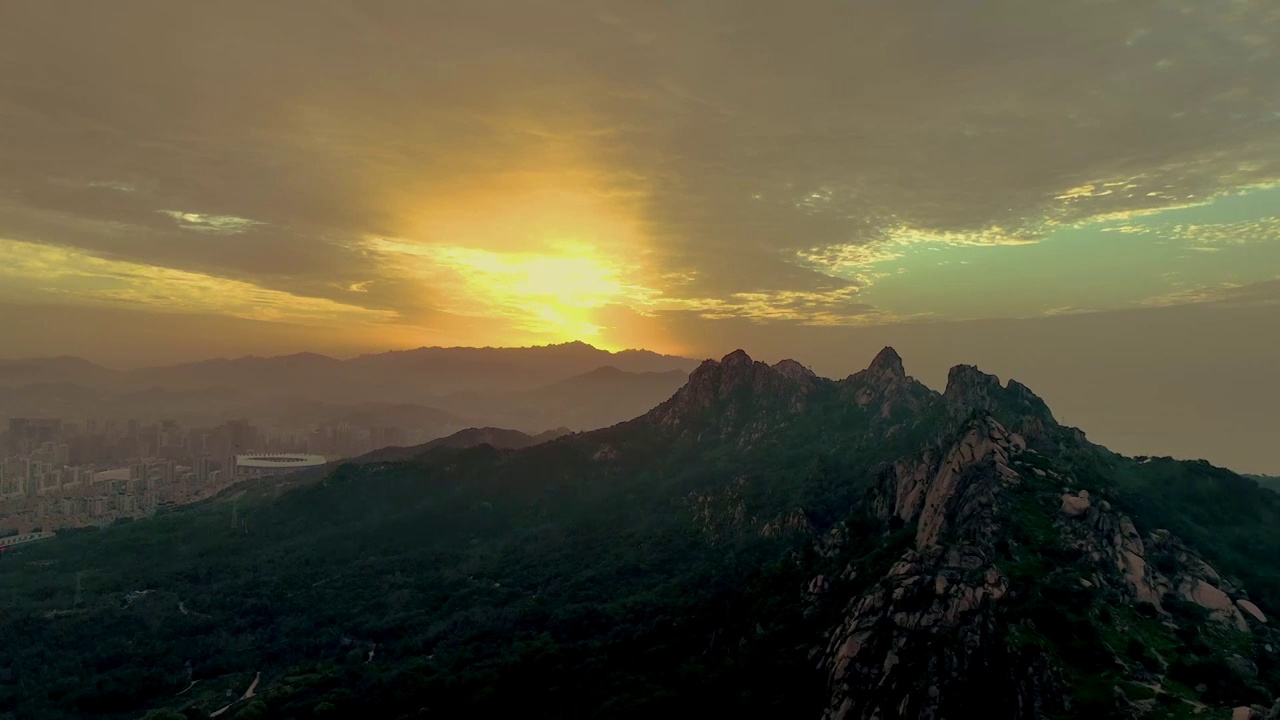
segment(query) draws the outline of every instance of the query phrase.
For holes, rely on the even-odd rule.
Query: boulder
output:
[[[818,595],[826,593],[829,589],[829,581],[825,575],[818,575],[811,580],[808,587],[808,593],[811,595]]]
[[[1078,495],[1063,494],[1062,499],[1062,504],[1061,508],[1062,512],[1071,517],[1079,517],[1085,514],[1091,506],[1087,490],[1081,490]]]
[[[1116,564],[1134,593],[1134,597],[1141,603],[1148,603],[1155,607],[1159,612],[1164,613],[1159,597],[1148,579],[1144,546],[1141,538],[1131,520],[1126,516],[1120,516],[1117,531],[1113,537],[1113,542],[1116,552]]]
[[[1193,602],[1210,611],[1210,617],[1216,621],[1228,624],[1234,624],[1236,628],[1242,632],[1249,632],[1250,628],[1241,612],[1224,591],[1202,580],[1194,578],[1184,579],[1180,589],[1180,593],[1184,599]]]
[[[1268,623],[1265,615],[1257,605],[1246,599],[1239,599],[1236,603],[1241,610],[1248,615],[1252,617],[1259,622],[1264,624]]]
[[[1223,591],[1199,579],[1195,579],[1189,585],[1184,593],[1184,597],[1206,609],[1212,611],[1230,613],[1233,609],[1231,600]]]

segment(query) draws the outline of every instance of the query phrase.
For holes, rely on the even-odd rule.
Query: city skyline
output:
[[[244,480],[282,475],[388,447],[424,441],[419,430],[377,425],[361,426],[349,423],[270,424],[262,427],[240,418],[206,426],[188,426],[172,420],[34,418],[10,417],[0,433],[0,533],[25,533],[110,524],[118,519],[144,517],[163,509],[205,500]]]

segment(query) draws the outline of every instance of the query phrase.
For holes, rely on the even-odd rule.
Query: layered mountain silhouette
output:
[[[1245,475],[1256,482],[1262,487],[1271,489],[1280,492],[1280,477],[1260,475]]]
[[[265,358],[222,359],[120,372],[74,358],[0,361],[0,416],[61,416],[166,417],[197,424],[241,417],[306,423],[331,422],[399,426],[426,437],[439,437],[470,426],[500,426],[536,434],[561,425],[580,431],[607,426],[635,417],[668,396],[682,384],[697,361],[640,350],[610,352],[579,342],[527,348],[424,348],[370,355],[344,360],[311,353]]]
[[[535,718],[644,717],[706,708],[727,716],[830,718],[1275,718],[1280,676],[1280,636],[1272,626],[1280,605],[1280,497],[1252,480],[1206,463],[1116,456],[1060,422],[1029,388],[964,365],[953,367],[943,393],[915,381],[888,347],[865,370],[840,380],[821,379],[793,360],[767,365],[740,351],[700,364],[668,399],[625,423],[541,442],[493,429],[470,430],[452,441],[348,464],[276,497],[243,492],[164,516],[33,545],[0,561],[8,608],[0,627],[12,650],[0,657],[1,696],[21,717],[132,717],[156,707],[197,716],[220,708],[257,678],[256,692],[230,710],[271,717],[516,715]],[[77,572],[95,579],[76,590]]]
[[[485,445],[504,450],[521,449],[560,438],[573,433],[569,429],[561,427],[532,435],[516,430],[504,428],[485,427],[464,429],[445,437],[439,438],[416,446],[383,448],[354,459],[349,463],[360,464],[410,461],[421,457],[438,448],[462,449]]]
[[[437,401],[438,405],[461,417],[479,418],[532,433],[551,427],[563,426],[578,430],[589,430],[609,426],[632,418],[645,412],[684,384],[689,376],[687,371],[677,369],[661,372],[629,372],[613,366],[605,366],[530,390],[505,391],[480,391],[450,394]]]
[[[248,356],[121,371],[109,369],[79,358],[67,357],[0,361],[0,386],[20,386],[41,383],[68,383],[100,390],[136,390],[159,387],[169,391],[199,390],[211,387],[239,388],[244,391],[280,394],[330,392],[332,396],[319,399],[347,402],[358,401],[401,400],[418,393],[433,397],[459,391],[532,389],[606,366],[629,372],[643,373],[693,369],[697,361],[643,350],[605,351],[579,341],[562,344],[519,348],[430,347],[365,355],[342,360],[310,352],[271,357]],[[398,387],[398,394],[383,397],[384,393]]]

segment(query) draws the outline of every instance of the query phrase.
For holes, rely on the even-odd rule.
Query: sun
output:
[[[584,341],[607,350],[620,349],[602,318],[609,306],[624,306],[637,312],[652,304],[659,293],[641,282],[633,263],[609,257],[591,245],[580,241],[557,241],[540,250],[504,251],[446,245],[428,245],[378,238],[373,244],[381,253],[392,254],[411,265],[437,295],[435,305],[454,316],[502,321],[502,343]]]
[[[479,185],[462,184],[403,205],[401,234],[394,238],[377,238],[370,244],[393,274],[407,274],[421,280],[430,295],[430,307],[454,319],[433,319],[433,324],[473,321],[464,333],[474,340],[504,344],[582,341],[607,349],[618,341],[639,340],[634,316],[648,317],[660,292],[647,264],[650,244],[637,194],[620,189],[605,173],[558,158],[541,167],[513,165],[510,171]]]
[[[599,324],[599,311],[611,304],[644,304],[654,295],[652,290],[627,281],[619,264],[604,257],[588,245],[566,241],[545,252],[516,252],[504,253],[466,248],[439,248],[435,260],[456,273],[464,285],[465,297],[491,314],[511,318],[515,329],[556,341],[583,340],[601,346],[609,344],[603,333],[606,328]]]

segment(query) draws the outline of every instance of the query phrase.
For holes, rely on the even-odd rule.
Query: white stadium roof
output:
[[[240,468],[275,469],[286,469],[312,467],[325,464],[326,460],[322,455],[291,453],[263,453],[259,454],[252,454],[236,455],[236,465]]]

